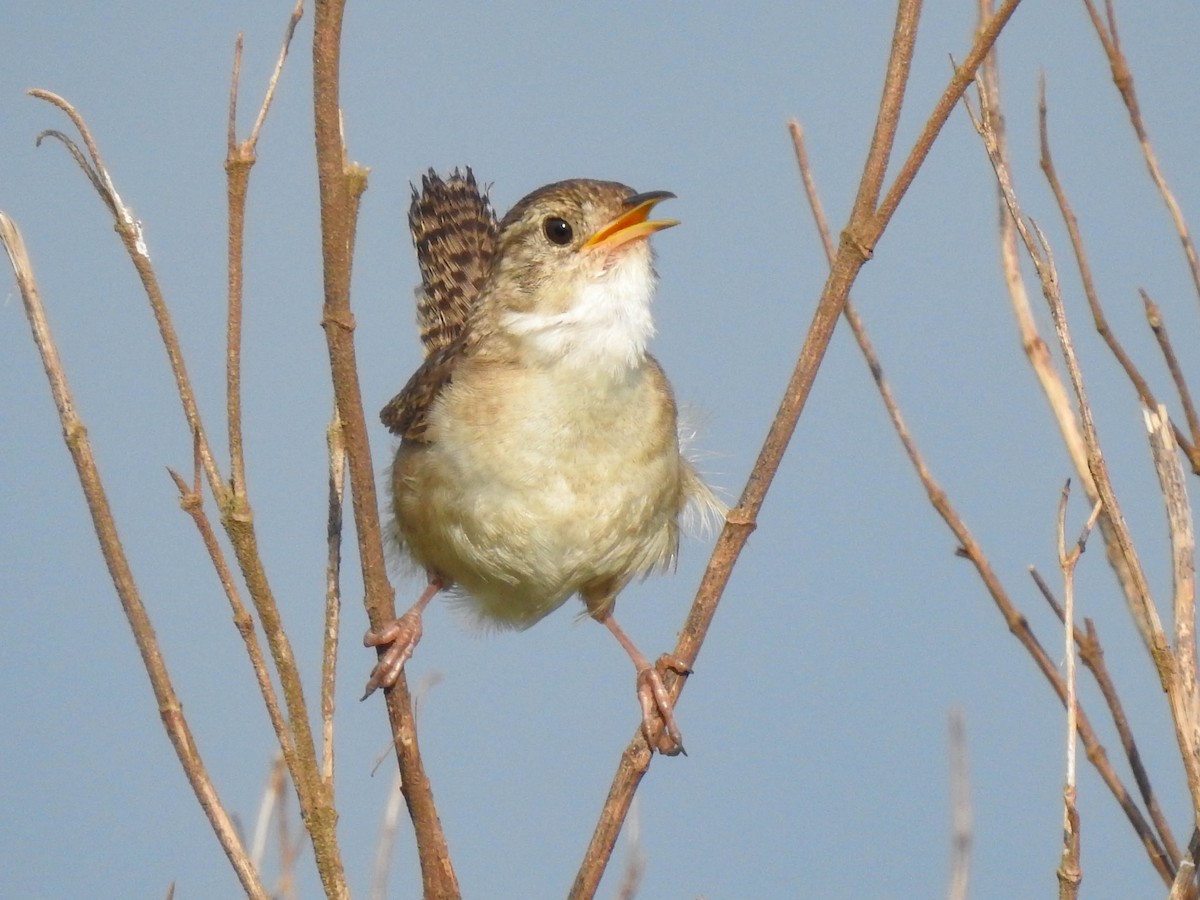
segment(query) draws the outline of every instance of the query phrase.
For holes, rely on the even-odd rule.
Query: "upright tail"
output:
[[[455,340],[462,332],[487,276],[496,249],[498,229],[496,216],[484,191],[479,190],[471,168],[467,167],[464,175],[457,168],[444,180],[432,169],[423,177],[420,192],[414,185],[409,215],[409,224],[422,278],[417,298],[417,322],[426,357]]]

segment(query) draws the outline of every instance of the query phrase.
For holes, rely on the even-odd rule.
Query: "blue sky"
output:
[[[840,326],[792,445],[677,712],[691,756],[656,760],[639,798],[648,897],[930,897],[944,894],[951,848],[946,715],[955,706],[966,716],[975,823],[972,897],[988,899],[1049,894],[1058,858],[1064,715],[925,501],[849,334]],[[483,8],[453,4],[352,4],[345,23],[343,99],[349,155],[373,169],[359,224],[353,299],[365,405],[376,410],[402,385],[419,360],[410,295],[418,276],[404,223],[410,183],[428,168],[471,164],[501,210],[546,181],[590,176],[678,194],[667,212],[684,224],[658,237],[657,354],[699,424],[703,469],[734,499],[753,463],[823,284],[826,265],[802,199],[785,120],[801,119],[829,218],[839,228],[850,207],[873,123],[894,13],[886,4],[620,5],[609,8],[523,3]],[[58,91],[88,118],[120,192],[142,220],[212,434],[223,433],[225,111],[234,36],[245,31],[241,130],[249,129],[290,8],[287,3],[132,4],[26,4],[0,40],[0,207],[21,225],[130,558],[198,742],[227,807],[251,823],[272,755],[272,738],[224,600],[163,467],[188,468],[191,448],[149,312],[103,208],[59,145],[33,146],[36,133],[68,123],[25,88]],[[239,890],[178,769],[98,550],[14,287],[0,306],[0,529],[0,720],[0,896],[128,896],[233,896]],[[1055,584],[1054,515],[1069,464],[1019,345],[997,261],[994,186],[981,146],[958,110],[853,291],[919,445],[1046,646],[1059,647],[1058,632],[1025,573],[1034,564]],[[564,609],[524,634],[473,635],[435,603],[408,678],[441,677],[421,704],[422,748],[466,897],[561,896],[574,875],[620,753],[638,722],[630,665],[606,633]],[[1171,395],[1135,290],[1144,286],[1160,303],[1193,376],[1196,305],[1173,231],[1149,180],[1082,5],[1026,2],[999,44],[1017,191],[1053,243],[1110,466],[1158,597],[1170,590],[1164,523],[1135,396],[1090,328],[1060,220],[1037,168],[1035,87],[1047,75],[1056,160],[1077,211],[1111,322],[1165,396]],[[310,93],[311,10],[301,26],[259,149],[249,204],[244,372],[248,479],[264,556],[312,696],[316,696],[323,592],[324,429],[332,404],[324,343]],[[1198,13],[1190,3],[1128,7],[1121,29],[1152,138],[1185,213],[1200,203],[1195,157]],[[370,770],[389,739],[380,704],[355,702],[374,655],[357,646],[365,625],[357,571],[347,562],[338,716],[339,835],[354,893],[364,896],[390,777]],[[1079,611],[1094,618],[1165,807],[1182,843],[1190,816],[1163,697],[1099,551],[1080,563]],[[1100,780],[1085,766],[1080,779],[1085,895],[1096,898],[1165,894]],[[898,147],[906,152],[975,28],[972,3],[927,3]],[[617,606],[624,627],[650,655],[674,644],[711,541],[691,542],[676,573],[628,589]],[[411,843],[403,829],[393,895],[413,896],[419,886]],[[391,439],[380,426],[370,435],[378,470],[387,464]],[[400,576],[397,597],[416,596],[420,582]],[[1083,698],[1095,720],[1105,721],[1090,684]]]

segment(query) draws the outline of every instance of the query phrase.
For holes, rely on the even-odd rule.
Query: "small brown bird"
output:
[[[421,636],[422,610],[440,590],[451,591],[479,621],[503,628],[526,629],[579,593],[589,614],[608,628],[635,663],[645,736],[660,752],[679,753],[683,745],[661,673],[637,648],[612,617],[615,597],[631,580],[671,566],[677,554],[681,517],[690,505],[705,514],[724,510],[680,450],[676,404],[668,380],[646,346],[655,331],[649,309],[656,281],[648,238],[676,221],[648,219],[653,207],[674,195],[664,191],[638,193],[619,183],[579,179],[549,184],[521,199],[499,224],[469,170],[442,180],[431,171],[413,197],[409,220],[422,274],[417,315],[427,359],[381,413],[384,424],[402,439],[391,472],[393,530],[400,546],[428,574],[428,587],[406,614],[363,638],[367,646],[385,646],[365,693],[393,684]],[[667,657],[661,665],[685,672],[682,664]]]

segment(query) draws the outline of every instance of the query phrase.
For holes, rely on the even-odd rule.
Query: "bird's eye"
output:
[[[543,225],[543,231],[548,240],[557,245],[566,245],[570,243],[573,237],[573,229],[567,221],[558,216],[550,216],[545,219]]]

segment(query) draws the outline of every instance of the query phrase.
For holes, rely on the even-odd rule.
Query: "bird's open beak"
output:
[[[673,193],[666,191],[654,191],[632,195],[626,201],[627,211],[603,226],[582,245],[584,249],[593,250],[598,249],[611,250],[633,241],[645,238],[656,232],[680,224],[675,220],[647,220],[651,210],[661,201],[676,197]]]

